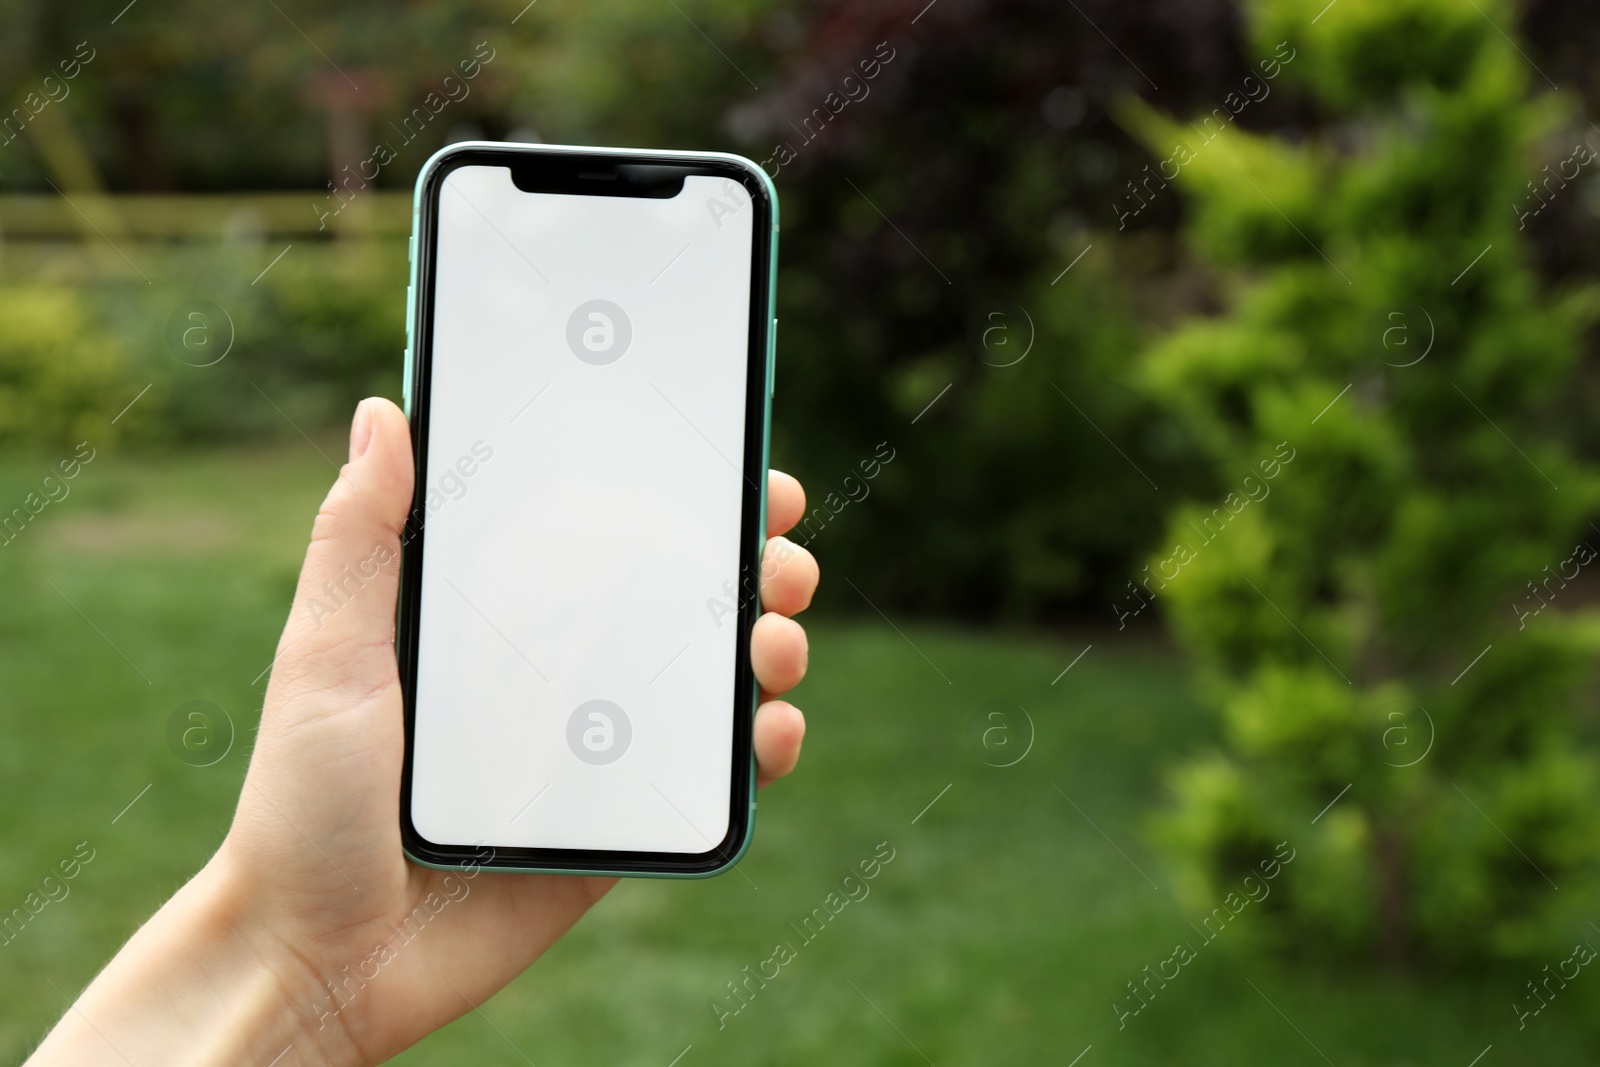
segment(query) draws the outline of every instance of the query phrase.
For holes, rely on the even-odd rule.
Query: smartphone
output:
[[[417,177],[404,394],[415,448],[416,493],[404,537],[395,644],[405,699],[406,748],[400,801],[403,848],[414,862],[442,868],[687,877],[715,875],[736,863],[751,842],[755,811],[752,721],[759,694],[749,655],[765,529],[768,432],[773,381],[777,193],[760,166],[727,154],[467,142],[437,152]]]

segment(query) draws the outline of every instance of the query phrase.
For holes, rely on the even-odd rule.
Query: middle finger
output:
[[[819,582],[819,570],[816,560],[808,550],[781,536],[775,536],[766,541],[761,572],[761,602],[764,610],[790,616],[803,611],[810,603]]]

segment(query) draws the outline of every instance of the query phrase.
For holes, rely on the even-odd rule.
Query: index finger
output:
[[[792,476],[777,470],[768,470],[767,535],[771,536],[783,533],[792,528],[803,516],[805,508],[805,493],[799,481]]]

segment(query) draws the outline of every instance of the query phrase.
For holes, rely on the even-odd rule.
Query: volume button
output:
[[[404,352],[403,375],[403,398],[407,414],[409,415],[413,369],[412,349],[414,343],[413,332],[414,306],[414,295],[412,286],[407,285],[406,330],[406,347]]]
[[[776,364],[775,357],[778,320],[775,316],[772,320],[769,338],[769,358],[768,365],[769,397],[775,397],[775,372]]]

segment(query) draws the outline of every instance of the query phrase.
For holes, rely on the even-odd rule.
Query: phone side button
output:
[[[768,365],[769,397],[775,397],[775,370],[776,364],[775,357],[778,320],[775,316],[772,321],[769,339],[769,358]]]
[[[415,311],[413,287],[408,283],[407,290],[406,314],[407,332],[407,343],[404,351],[403,374],[403,398],[408,414],[409,412],[412,371],[412,325]]]

